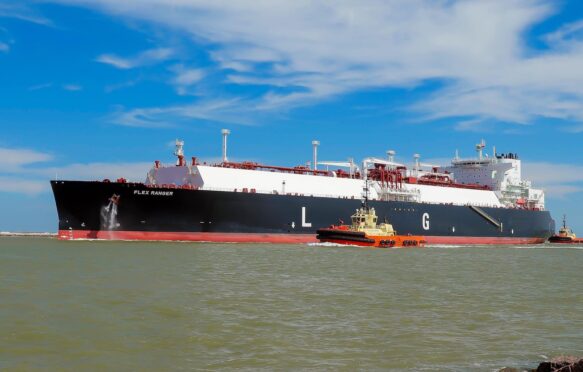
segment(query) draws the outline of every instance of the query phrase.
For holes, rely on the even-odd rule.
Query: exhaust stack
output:
[[[320,142],[316,140],[314,140],[312,141],[313,149],[313,159],[312,168],[313,170],[317,170],[317,148],[320,144]]]
[[[227,138],[230,133],[231,133],[229,129],[223,129],[221,130],[222,138],[222,160],[223,162],[227,162],[228,161],[227,156]]]

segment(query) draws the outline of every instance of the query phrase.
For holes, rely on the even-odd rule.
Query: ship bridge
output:
[[[490,157],[482,152],[486,144],[483,140],[480,144],[476,145],[477,157],[468,159],[461,159],[457,152],[450,166],[441,169],[445,172],[451,173],[457,182],[463,184],[476,184],[485,186],[495,191],[502,204],[509,207],[517,207],[533,209],[544,209],[544,190],[532,188],[531,182],[522,179],[521,168],[521,161],[516,153],[498,154],[494,146],[493,151],[494,156]]]

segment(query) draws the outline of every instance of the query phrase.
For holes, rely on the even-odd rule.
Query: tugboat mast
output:
[[[368,201],[369,185],[368,187],[369,180],[367,179],[369,178],[365,179],[365,185],[363,189],[364,193],[364,198],[362,202],[362,208],[363,208],[367,211],[369,210]]]

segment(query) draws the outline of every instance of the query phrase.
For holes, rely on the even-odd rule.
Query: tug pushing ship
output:
[[[564,214],[563,219],[563,224],[559,231],[559,233],[554,235],[549,238],[549,243],[570,244],[583,244],[583,238],[577,238],[576,234],[572,231],[570,227],[567,226],[566,221],[566,217]]]
[[[385,222],[377,225],[378,217],[375,212],[375,208],[369,208],[364,206],[356,210],[356,213],[351,216],[352,225],[333,225],[327,228],[317,230],[317,238],[320,242],[337,243],[337,244],[384,248],[415,247],[424,247],[426,242],[423,237],[419,236],[405,235],[397,235],[391,224]]]

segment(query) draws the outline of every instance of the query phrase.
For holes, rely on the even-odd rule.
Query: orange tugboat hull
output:
[[[325,228],[327,229],[319,229],[317,237],[318,241],[347,245],[383,248],[407,248],[424,247],[426,243],[425,237],[419,236],[402,235],[386,236],[376,236],[368,235],[363,232],[352,231],[345,229]]]
[[[549,238],[549,243],[558,244],[579,244],[579,245],[583,244],[583,238],[575,238],[563,237],[556,235]]]

